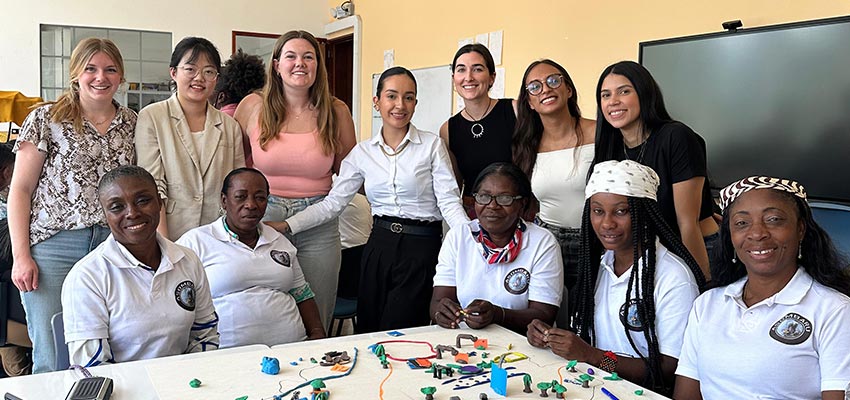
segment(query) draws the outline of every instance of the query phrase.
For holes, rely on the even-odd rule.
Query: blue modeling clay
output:
[[[279,373],[280,367],[278,359],[271,357],[263,357],[261,365],[263,373],[271,375],[275,375]]]
[[[395,337],[402,336],[405,334],[399,331],[389,331],[391,332],[387,332],[387,335]]]
[[[507,388],[507,370],[500,367],[494,363],[491,367],[491,371],[490,386],[493,390],[496,393],[503,396],[506,396]]]

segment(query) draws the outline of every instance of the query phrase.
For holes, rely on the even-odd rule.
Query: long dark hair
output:
[[[645,134],[649,134],[669,122],[673,121],[665,107],[661,90],[657,83],[648,70],[639,64],[632,61],[621,61],[607,67],[601,74],[598,81],[595,94],[596,98],[597,114],[595,145],[595,156],[591,167],[600,162],[611,160],[620,160],[624,159],[623,148],[623,137],[619,129],[613,127],[605,118],[604,110],[601,105],[601,92],[604,79],[611,74],[622,75],[630,81],[638,97],[640,108],[639,118]]]
[[[804,200],[785,192],[775,190],[775,192],[795,204],[798,216],[804,223],[805,231],[801,244],[799,264],[816,282],[850,296],[850,276],[847,271],[848,261],[846,257],[838,252],[833,242],[829,236],[815,221],[808,203]],[[729,227],[730,219],[729,212],[731,205],[723,211],[723,219],[720,229],[722,265],[718,268],[718,272],[713,276],[712,286],[719,287],[728,285],[746,276],[747,272],[744,264],[740,261],[732,262],[735,252],[731,239],[731,235]]]
[[[576,150],[583,141],[583,133],[580,126],[581,114],[577,101],[578,93],[574,83],[566,69],[558,63],[549,59],[542,59],[531,63],[527,68],[523,76],[521,85],[517,99],[517,118],[512,143],[513,161],[526,175],[530,176],[535,163],[544,128],[539,114],[530,108],[529,101],[530,96],[526,89],[526,81],[532,69],[541,64],[546,64],[556,68],[563,77],[563,83],[571,90],[573,95],[567,101],[567,107],[570,114],[574,119],[575,129],[577,136]]]
[[[678,236],[666,223],[655,200],[627,196],[630,211],[632,235],[634,264],[631,270],[624,304],[628,304],[633,300],[637,300],[638,315],[649,350],[648,356],[640,353],[629,332],[629,328],[624,325],[625,334],[634,350],[645,363],[647,373],[643,385],[664,393],[670,393],[673,382],[665,382],[661,367],[661,356],[656,330],[656,312],[654,294],[656,267],[656,237],[671,252],[683,260],[695,278],[700,289],[705,287],[705,278],[695,259],[691,255]],[[596,283],[600,268],[600,258],[605,250],[595,233],[590,221],[590,198],[585,203],[584,211],[582,216],[580,254],[575,298],[570,302],[575,305],[572,311],[572,327],[583,340],[593,345],[595,341],[594,315]],[[642,269],[637,267],[642,255],[646,256]],[[632,291],[636,291],[636,297],[632,297]]]

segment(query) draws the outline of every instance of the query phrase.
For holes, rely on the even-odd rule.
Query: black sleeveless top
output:
[[[491,112],[484,118],[477,122],[482,125],[473,127],[475,123],[467,120],[459,113],[451,117],[448,121],[449,146],[457,162],[457,167],[461,174],[463,182],[463,195],[471,196],[474,182],[480,172],[489,165],[495,162],[512,162],[511,140],[516,122],[516,118],[512,105],[512,99],[499,99]]]

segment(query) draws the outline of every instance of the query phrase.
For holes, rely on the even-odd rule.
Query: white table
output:
[[[114,380],[115,388],[112,400],[160,400],[217,399],[231,400],[247,395],[249,400],[270,399],[300,384],[319,377],[341,374],[309,361],[311,357],[319,360],[328,351],[347,351],[353,358],[355,346],[359,352],[356,365],[348,376],[325,381],[331,400],[352,399],[379,399],[379,387],[383,381],[384,399],[424,399],[420,387],[436,386],[435,400],[445,400],[452,396],[467,400],[478,399],[479,393],[485,393],[492,399],[505,398],[494,393],[488,384],[454,391],[455,383],[442,384],[450,379],[458,379],[458,374],[438,380],[424,370],[411,370],[404,362],[390,361],[392,369],[383,369],[378,359],[367,347],[380,341],[393,340],[425,341],[433,345],[454,345],[458,333],[469,333],[489,341],[487,361],[507,351],[507,345],[514,345],[512,350],[527,355],[528,359],[506,364],[502,367],[515,367],[507,373],[525,372],[532,375],[534,393],[523,393],[522,377],[508,378],[508,398],[540,398],[536,382],[559,380],[558,373],[565,378],[576,378],[580,373],[569,373],[564,368],[566,361],[544,349],[532,348],[522,336],[494,325],[482,330],[461,329],[449,330],[433,326],[402,330],[404,336],[394,337],[381,333],[347,336],[316,341],[293,343],[270,348],[259,345],[96,367],[89,370],[96,376],[105,376]],[[24,377],[0,379],[0,395],[9,392],[25,400],[63,399],[79,375],[72,370]],[[627,381],[610,381],[602,379],[607,373],[598,369],[590,390],[571,383],[564,384],[568,389],[565,399],[611,400],[599,390],[604,387],[620,399],[664,399],[659,395],[646,389],[641,397],[634,394],[639,387]],[[385,344],[386,352],[396,358],[424,357],[432,354],[426,344]],[[278,375],[262,374],[260,364],[264,356],[277,357],[282,368]],[[470,357],[470,365],[482,362],[482,351],[474,349],[470,341],[464,341],[460,350],[464,352],[476,351],[477,355]],[[444,353],[443,360],[436,360],[440,365],[455,364],[450,354]],[[201,388],[191,388],[188,384],[194,378],[202,381]],[[309,386],[300,390],[301,396],[309,398]],[[578,370],[583,374],[589,366],[579,364]],[[489,378],[489,373],[475,379],[479,381]]]

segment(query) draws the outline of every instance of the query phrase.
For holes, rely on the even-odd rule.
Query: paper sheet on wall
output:
[[[384,50],[383,62],[384,70],[388,69],[394,66],[394,49]]]
[[[454,114],[458,113],[464,108],[464,104],[463,99],[459,94],[455,93],[455,101]]]
[[[460,48],[464,46],[465,45],[474,43],[473,42],[473,38],[469,37],[468,37],[466,38],[465,38],[458,40],[458,48]]]
[[[494,83],[489,92],[490,97],[498,99],[505,97],[505,68],[501,67],[496,67],[496,77]]]
[[[483,46],[488,46],[488,37],[489,37],[488,33],[484,33],[476,35],[475,39],[475,43],[479,43],[485,45]]]
[[[495,65],[502,65],[503,30],[497,30],[489,33],[489,40],[488,47],[494,59]]]

